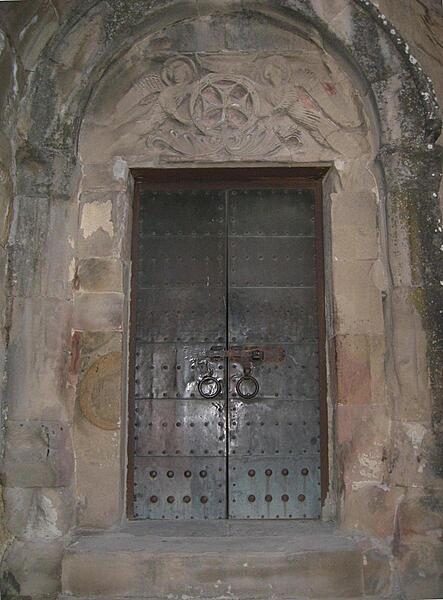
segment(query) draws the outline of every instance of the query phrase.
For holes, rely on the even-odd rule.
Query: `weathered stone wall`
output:
[[[1,144],[1,267],[7,284],[1,310],[3,346],[8,346],[6,392],[8,422],[3,477],[8,547],[3,569],[3,592],[37,597],[58,592],[61,553],[72,527],[116,528],[124,517],[126,333],[132,186],[129,167],[241,162],[292,164],[323,161],[334,166],[327,188],[331,314],[329,329],[331,357],[331,491],[327,511],[345,527],[361,531],[391,544],[394,581],[410,599],[438,593],[439,585],[438,533],[442,499],[437,436],[441,421],[438,409],[441,341],[438,318],[442,295],[439,278],[441,234],[436,195],[442,167],[433,143],[439,127],[431,94],[414,58],[416,51],[439,81],[438,11],[410,1],[424,24],[414,28],[403,14],[404,4],[384,3],[394,27],[380,13],[369,16],[367,2],[330,1],[292,2],[131,2],[45,2],[1,8],[5,43],[0,59],[6,82]],[[207,136],[171,139],[167,132],[181,120],[167,94],[178,84],[165,61],[185,55],[193,84],[210,74],[248,75],[268,104],[268,113],[253,115],[263,136],[261,146],[232,155],[232,149],[211,149]],[[288,61],[301,89],[317,102],[318,132],[305,131],[301,145],[288,133],[297,122],[289,112],[282,123],[273,112],[273,94],[296,84],[286,72]],[[113,383],[101,405],[90,394],[91,371]],[[410,36],[412,56],[397,37],[397,28]],[[309,73],[301,74],[300,57],[309,57]],[[322,117],[335,114],[336,130]],[[155,103],[142,104],[154,89]],[[242,12],[246,4],[261,15]]]
[[[3,457],[4,445],[4,436],[7,413],[7,406],[5,394],[6,378],[6,358],[9,335],[10,297],[9,293],[10,285],[10,273],[7,244],[9,235],[12,217],[13,187],[15,155],[12,141],[16,114],[16,101],[18,92],[17,67],[15,52],[5,28],[0,28],[0,77],[3,83],[0,92],[0,103],[4,108],[0,116],[0,456]],[[0,555],[2,556],[10,536],[5,524],[3,496],[3,489],[0,484]]]
[[[142,39],[111,65],[92,95],[84,115],[78,146],[79,162],[83,176],[80,183],[78,252],[85,265],[91,262],[104,273],[99,286],[83,283],[88,274],[79,273],[74,305],[80,321],[74,326],[92,333],[99,328],[126,328],[122,316],[122,279],[111,278],[112,272],[129,273],[126,239],[130,238],[130,214],[126,209],[131,203],[131,190],[128,167],[219,164],[283,164],[336,163],[335,186],[330,195],[334,207],[332,216],[334,266],[329,265],[328,280],[341,290],[351,286],[359,300],[368,308],[363,316],[348,310],[349,302],[344,291],[335,294],[336,310],[339,317],[329,333],[332,342],[336,334],[346,336],[356,331],[379,334],[383,348],[383,319],[380,291],[367,276],[381,253],[376,227],[377,197],[371,172],[375,145],[363,104],[366,100],[356,92],[349,78],[336,61],[312,42],[261,17],[248,14],[189,20]],[[92,457],[79,448],[77,466],[78,495],[87,498],[79,520],[83,525],[96,526],[117,523],[119,518],[120,470],[116,457],[124,453],[125,441],[109,431],[100,433],[106,456],[100,459],[100,469]],[[250,102],[239,137],[221,141],[201,113],[197,100],[191,114],[183,98],[196,97],[210,88],[212,94],[222,93],[222,81],[230,78]],[[313,126],[310,132],[297,132],[297,105],[291,95],[293,88],[310,105]],[[336,513],[339,493],[335,475],[331,474],[330,511]],[[100,481],[99,470],[103,469],[103,485],[90,488],[89,474],[94,467]],[[375,380],[367,396],[384,398],[384,391]],[[373,369],[382,369],[382,351],[373,356]],[[289,110],[280,112],[275,108],[285,97]],[[345,216],[353,203],[353,223],[345,223]],[[119,361],[122,382],[126,380],[125,364]],[[114,490],[103,500],[100,488]],[[75,427],[84,428],[84,411]],[[100,517],[88,508],[101,506]],[[358,239],[359,249],[354,253],[353,239]],[[343,267],[352,262],[353,274]],[[123,289],[128,295],[127,277]],[[97,307],[85,311],[85,304]]]
[[[51,320],[55,329],[59,327],[60,312],[53,309],[48,302],[39,317],[28,309],[27,330],[18,348],[12,315],[18,306],[27,309],[38,292],[24,282],[33,273],[38,261],[25,258],[27,248],[33,247],[37,254],[55,257],[47,246],[36,218],[45,221],[48,214],[40,211],[44,203],[49,207],[49,198],[44,198],[36,180],[38,169],[36,163],[29,165],[27,194],[20,186],[16,165],[22,158],[24,127],[20,120],[20,104],[26,96],[42,51],[59,26],[64,12],[50,2],[23,3],[16,7],[4,4],[0,9],[0,63],[1,67],[0,162],[0,335],[1,452],[3,457],[5,428],[9,424],[8,435],[17,454],[25,453],[25,458],[15,455],[20,473],[11,487],[2,477],[2,487],[0,543],[1,555],[8,548],[8,561],[3,564],[0,588],[0,595],[5,598],[23,593],[37,594],[56,591],[59,587],[62,536],[70,524],[61,525],[66,509],[72,501],[69,494],[64,494],[64,488],[52,487],[58,476],[49,474],[55,464],[47,443],[53,433],[51,417],[45,409],[53,400],[48,389],[39,391],[34,381],[49,378],[54,364],[47,352],[54,357],[57,351],[47,330]],[[22,366],[14,385],[19,385],[18,396],[35,409],[26,422],[18,423],[13,417],[20,409],[20,403],[11,391],[15,361]],[[13,255],[22,264],[15,273],[22,271],[23,275],[20,291],[13,285],[17,283],[12,267]],[[34,335],[40,340],[41,361],[29,343]],[[30,454],[26,455],[33,438],[41,450],[34,445]],[[21,387],[28,373],[35,379]],[[51,297],[54,289],[49,285],[44,295]],[[19,215],[19,205],[30,208]],[[49,421],[41,424],[33,419],[45,419]],[[72,463],[72,452],[68,457],[67,466]],[[61,350],[63,357],[67,350],[64,346]],[[48,461],[48,470],[43,466]]]

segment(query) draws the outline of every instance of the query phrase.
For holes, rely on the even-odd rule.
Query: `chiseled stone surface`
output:
[[[39,540],[27,541],[16,540],[8,547],[5,558],[7,570],[3,570],[2,583],[5,596],[21,600],[46,598],[50,600],[55,600],[57,594],[60,590],[60,560],[63,550],[63,540],[59,539],[54,541]]]
[[[343,525],[350,530],[364,530],[373,536],[385,539],[392,539],[395,530],[397,507],[404,494],[404,490],[399,487],[389,486],[369,481],[355,485],[353,491],[348,483],[344,493],[344,500],[345,508],[343,514]]]
[[[13,214],[14,152],[11,142],[15,125],[15,94],[18,81],[14,81],[14,70],[20,78],[13,44],[7,34],[7,28],[0,22],[0,78],[2,82],[0,93],[0,104],[2,108],[0,112],[0,457],[4,451],[5,433],[5,425],[7,417],[6,379],[7,352],[9,339],[8,330],[10,323],[10,308],[11,304],[10,289],[10,264],[9,251],[7,246]],[[5,525],[3,501],[0,497],[0,561],[11,537]],[[0,494],[4,490],[0,484]]]
[[[386,391],[386,384],[384,378],[384,365],[386,348],[384,336],[380,335],[356,334],[358,335],[337,335],[335,339],[336,347],[337,386],[337,399],[339,404],[348,405],[360,405],[383,404],[387,402]]]
[[[66,534],[72,525],[71,515],[72,511],[72,490],[68,487],[35,487],[31,488],[13,487],[4,488],[3,496],[5,501],[5,517],[8,529],[16,538],[24,540],[55,540]]]
[[[80,260],[77,271],[77,284],[80,290],[87,292],[122,292],[123,279],[122,270],[122,263],[116,260],[110,259],[104,259],[93,257]]]
[[[76,293],[74,297],[73,327],[77,330],[107,331],[120,330],[122,327],[124,297],[122,293],[112,292],[101,292],[99,293]]]
[[[336,331],[341,334],[383,334],[385,325],[382,303],[382,293],[372,281],[371,276],[374,263],[371,261],[337,260],[333,263],[333,286],[336,291],[335,296]]]
[[[72,376],[78,379],[74,427],[74,438],[77,449],[76,474],[76,494],[77,522],[80,527],[103,528],[110,527],[119,521],[121,497],[119,492],[121,476],[120,451],[121,398],[122,362],[122,339],[120,333],[90,332],[75,332],[75,351],[77,355],[74,362]]]
[[[47,297],[27,298],[14,298],[14,310],[9,330],[8,377],[6,389],[9,402],[8,415],[10,419],[21,420],[29,419],[34,420],[63,421],[67,423],[72,419],[72,403],[66,388],[65,380],[69,362],[70,319],[72,312],[72,302]]]
[[[423,598],[440,598],[442,595],[442,570],[443,556],[441,540],[438,536],[409,536],[404,539],[402,545],[398,548],[397,560],[399,575],[403,590],[405,590],[404,595],[407,600],[420,600]]]
[[[389,552],[385,549],[375,548],[368,548],[363,555],[363,581],[364,593],[366,596],[383,598],[390,595],[392,588],[392,569]]]
[[[134,523],[122,533],[87,536],[72,544],[64,558],[62,572],[63,592],[77,595],[110,594],[134,597],[146,595],[163,597],[180,598],[184,594],[190,598],[219,598],[229,594],[236,598],[302,597],[307,598],[353,597],[362,595],[362,583],[363,555],[357,544],[352,540],[341,535],[328,525],[319,523],[284,523],[280,528],[267,524],[251,522],[228,526],[216,522],[200,526],[189,522],[187,527],[164,528],[157,526],[150,534],[149,527]]]
[[[68,485],[72,481],[74,459],[73,454],[71,429],[65,424],[54,421],[16,421],[10,420],[8,423],[5,455],[2,474],[5,485],[9,487],[56,487]]]
[[[378,234],[376,225],[377,217],[377,195],[364,189],[357,189],[347,194],[341,193],[331,193],[331,216],[332,226],[336,232],[332,247],[333,256],[343,260],[375,260],[379,257]]]
[[[443,595],[438,534],[441,528],[442,478],[439,435],[441,384],[441,220],[437,196],[441,170],[441,151],[433,145],[439,132],[438,112],[426,76],[415,62],[419,57],[441,96],[441,8],[437,0],[379,0],[380,13],[366,0],[269,1],[265,0],[135,0],[53,0],[0,4],[0,356],[0,391],[8,402],[2,402],[0,448],[6,440],[2,474],[5,528],[0,528],[0,553],[7,549],[0,576],[0,594],[25,599],[55,598],[61,589],[61,556],[74,527],[115,528],[124,516],[125,444],[121,429],[125,422],[127,318],[133,186],[129,168],[233,164],[331,164],[325,203],[330,393],[331,482],[328,505],[343,527],[375,537],[350,554],[339,548],[325,558],[297,554],[289,573],[287,557],[263,554],[256,565],[263,577],[243,577],[242,556],[214,557],[213,570],[202,568],[201,555],[176,561],[141,550],[136,557],[125,555],[117,566],[98,556],[96,564],[72,548],[66,555],[79,593],[126,594],[129,585],[148,585],[150,594],[178,593],[191,572],[229,593],[214,575],[221,569],[242,581],[241,593],[249,592],[261,581],[270,582],[289,598],[295,587],[284,587],[299,572],[297,594],[310,597],[399,596],[412,600]],[[206,101],[214,99],[223,107],[237,106],[236,119],[217,122],[207,116]],[[141,555],[166,578],[161,590],[145,571]]]

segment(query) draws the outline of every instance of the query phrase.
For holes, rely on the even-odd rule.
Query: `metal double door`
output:
[[[133,417],[134,518],[144,519],[281,519],[318,518],[320,514],[320,428],[315,201],[312,189],[262,189],[217,190],[147,191],[140,192],[134,265],[136,269],[134,324]]]

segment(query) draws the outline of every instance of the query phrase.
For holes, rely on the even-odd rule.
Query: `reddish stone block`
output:
[[[344,480],[351,483],[362,482],[372,482],[376,484],[384,481],[387,474],[387,460],[389,445],[390,417],[386,407],[378,405],[366,406],[347,406],[339,405],[336,412],[337,434],[338,443],[340,447],[341,465]]]
[[[350,485],[345,488],[343,512],[343,525],[345,528],[358,530],[365,533],[383,538],[390,538],[394,535],[397,506],[401,499],[404,492],[401,488],[391,488],[387,486],[367,484],[354,489]]]
[[[337,374],[338,396],[338,402],[342,404],[369,404],[371,401],[371,377],[370,352],[368,336],[364,335],[356,335],[354,336],[337,336],[336,343]]]

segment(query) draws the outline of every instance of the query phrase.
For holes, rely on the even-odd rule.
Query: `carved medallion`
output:
[[[88,421],[97,427],[107,430],[114,430],[118,428],[120,417],[121,371],[121,365],[122,355],[118,352],[113,352],[97,359],[88,369],[82,379],[80,386],[79,402],[82,413]]]
[[[197,128],[204,134],[212,136],[220,136],[227,139],[253,127],[257,120],[257,114],[258,98],[253,83],[244,77],[236,76],[232,77],[228,76],[221,77],[217,74],[209,74],[197,83],[191,96],[190,109],[192,119]]]

